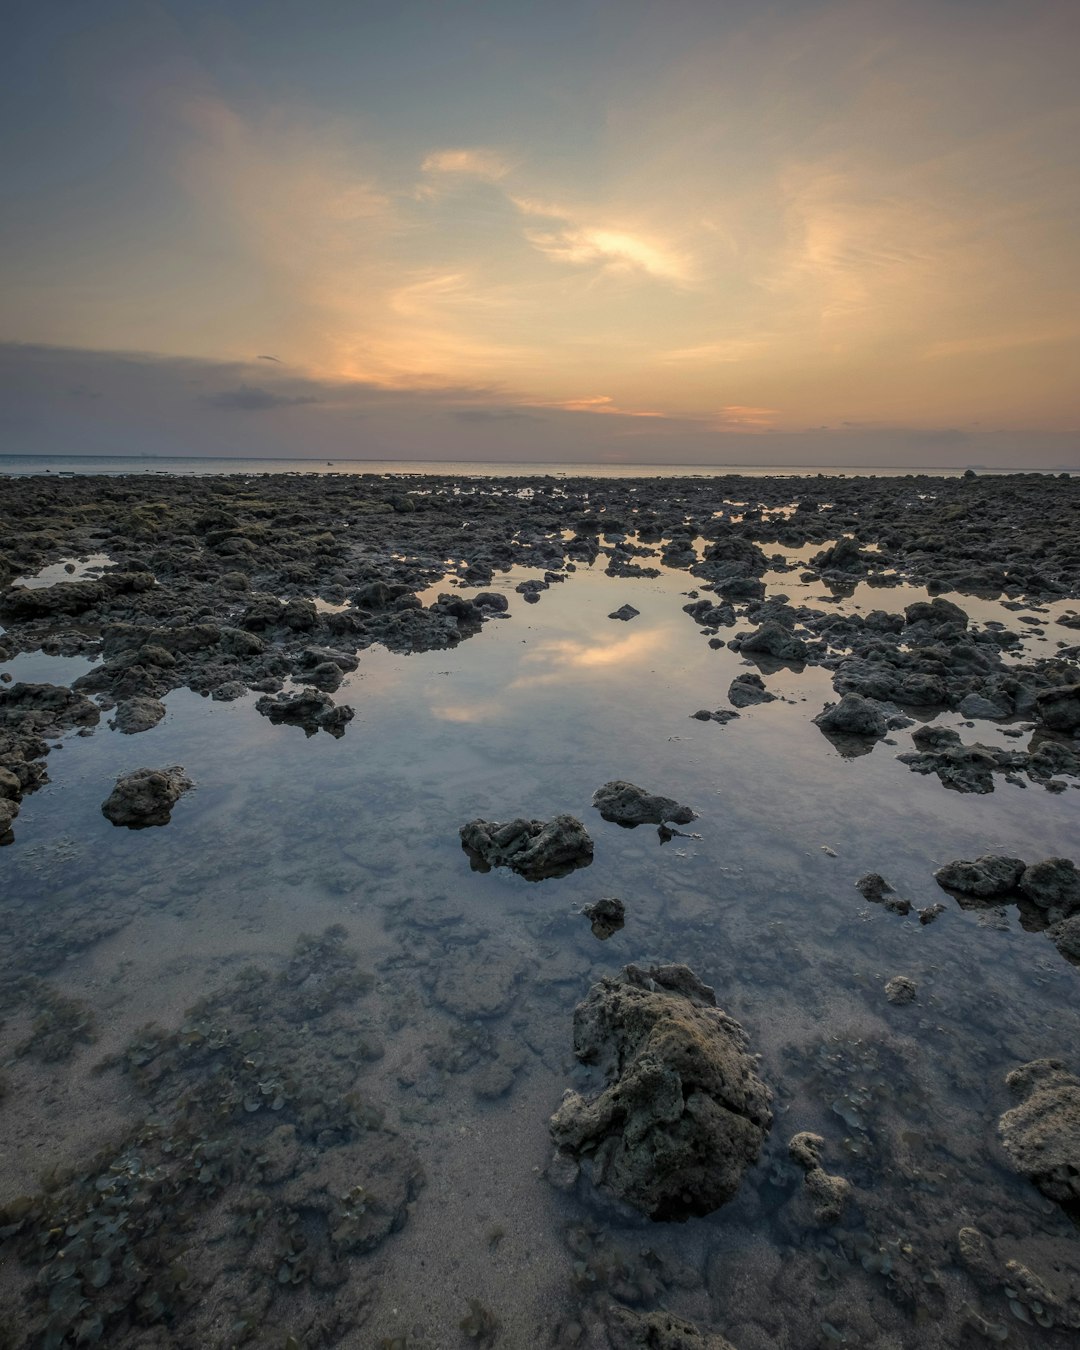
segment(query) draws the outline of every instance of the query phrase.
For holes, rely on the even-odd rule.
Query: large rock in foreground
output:
[[[1015,1094],[1023,1098],[1018,1106],[1003,1114],[999,1122],[999,1134],[1003,1145],[1016,1169],[1031,1180],[1045,1195],[1058,1202],[1074,1204],[1080,1201],[1080,1081],[1059,1060],[1044,1059],[1031,1062],[1008,1074],[1005,1082]]]
[[[141,768],[119,778],[113,791],[102,806],[102,812],[114,825],[138,828],[168,824],[171,814],[171,810],[182,794],[195,785],[184,773],[181,765],[163,769]]]
[[[681,1220],[710,1213],[734,1196],[746,1169],[756,1161],[772,1121],[770,1091],[758,1077],[742,1026],[715,1006],[715,994],[685,966],[673,965],[644,970],[630,965],[614,978],[601,980],[574,1012],[574,1047],[580,1061],[601,1067],[608,1084],[592,1101],[570,1092],[551,1120],[551,1132],[558,1149],[584,1165],[598,1186],[656,1220]]]
[[[460,828],[462,848],[468,853],[473,870],[486,872],[497,866],[506,866],[532,882],[562,876],[592,863],[593,842],[581,822],[569,815],[561,814],[546,822],[520,818],[504,823],[476,819]]]
[[[718,1333],[704,1332],[693,1324],[664,1311],[647,1312],[611,1305],[606,1314],[606,1329],[609,1343],[613,1350],[733,1350],[731,1343]]]
[[[599,809],[604,819],[630,828],[645,823],[661,824],[666,821],[679,825],[687,824],[697,818],[697,812],[669,797],[651,794],[631,783],[621,780],[611,780],[597,789],[592,797],[592,805]]]

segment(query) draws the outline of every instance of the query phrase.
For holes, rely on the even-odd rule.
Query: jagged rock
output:
[[[908,626],[923,624],[933,628],[951,628],[966,629],[969,621],[968,616],[962,608],[938,596],[930,602],[918,601],[905,607],[905,619]]]
[[[778,623],[771,621],[762,624],[759,628],[742,639],[739,649],[742,653],[762,653],[780,661],[799,663],[805,662],[808,652],[805,642]]]
[[[728,694],[729,701],[736,709],[768,702],[775,701],[776,696],[767,690],[761,677],[756,673],[745,673],[734,678],[729,687]]]
[[[624,927],[625,921],[625,907],[623,901],[614,897],[605,897],[592,904],[584,907],[582,912],[590,921],[593,934],[601,940],[605,940]]]
[[[917,993],[917,986],[913,980],[905,976],[894,976],[885,986],[886,996],[889,1002],[896,1005],[905,1005],[914,1001]]]
[[[611,780],[597,789],[592,797],[592,805],[599,809],[604,819],[630,828],[645,823],[661,824],[666,821],[679,825],[691,823],[698,815],[688,806],[678,804],[673,798],[649,794],[643,789],[623,780]]]
[[[1062,955],[1080,960],[1080,913],[1070,917],[1053,926],[1049,931],[1053,941]]]
[[[914,771],[924,774],[936,774],[945,787],[956,791],[984,794],[994,791],[994,772],[1006,773],[1023,770],[1029,764],[1025,752],[1005,750],[979,743],[963,744],[958,733],[951,728],[924,726],[912,734],[916,750],[897,755],[898,761],[907,764]]]
[[[735,622],[735,612],[731,605],[725,602],[718,605],[705,598],[683,606],[684,611],[688,613],[697,623],[706,628],[715,629],[721,626],[732,626]]]
[[[744,1031],[736,1021],[715,1007],[715,994],[685,966],[663,966],[646,970],[630,965],[618,977],[601,980],[574,1012],[574,1048],[579,1061],[600,1067],[607,1084],[592,1101],[570,1091],[551,1120],[551,1134],[558,1148],[578,1159],[596,1185],[656,1220],[679,1220],[712,1212],[735,1194],[745,1170],[755,1162],[772,1122],[770,1090],[759,1080]]]
[[[939,915],[945,912],[946,907],[938,902],[933,905],[921,908],[917,911],[920,924],[924,926],[935,921]]]
[[[607,616],[612,619],[628,621],[638,616],[641,612],[629,604],[625,604]]]
[[[845,1178],[827,1174],[822,1164],[825,1142],[821,1136],[808,1132],[799,1132],[789,1142],[789,1155],[804,1171],[804,1183],[813,1219],[818,1225],[825,1226],[838,1222],[845,1206],[852,1193],[852,1186]]]
[[[1005,895],[1015,891],[1025,870],[1024,860],[1003,855],[984,855],[973,861],[955,860],[944,865],[934,873],[935,880],[944,888],[967,895],[983,898]]]
[[[1000,701],[996,701],[975,693],[971,693],[965,696],[958,704],[958,710],[964,717],[974,719],[1001,719],[1009,716],[1012,710]]]
[[[170,820],[172,808],[183,794],[195,785],[185,774],[181,765],[163,769],[141,768],[118,778],[115,788],[102,805],[102,812],[114,825],[135,828],[165,825]]]
[[[17,800],[9,797],[0,797],[0,845],[11,843],[14,837],[12,823],[19,814],[20,809]]]
[[[63,731],[75,726],[91,726],[99,721],[100,709],[85,695],[64,686],[17,682],[0,691],[0,727],[10,727],[22,732],[33,732],[48,736],[59,736]]]
[[[1015,1168],[1050,1198],[1061,1203],[1080,1202],[1080,1081],[1058,1060],[1041,1058],[1008,1073],[1005,1082],[1012,1092],[1022,1099],[1019,1105],[1003,1114],[999,1121],[999,1137]]]
[[[148,696],[133,696],[118,704],[114,716],[109,722],[110,726],[125,734],[136,734],[152,728],[158,724],[166,714],[165,705],[158,699]]]
[[[735,1350],[730,1342],[717,1333],[703,1332],[694,1324],[664,1311],[643,1312],[612,1304],[606,1312],[605,1325],[610,1350]]]
[[[722,709],[711,710],[707,709],[700,709],[689,715],[692,719],[700,721],[713,721],[725,726],[728,722],[739,719],[739,713],[732,710]]]
[[[856,693],[845,693],[839,703],[828,706],[812,720],[826,735],[850,735],[877,739],[884,737],[887,727],[887,717],[879,704]]]
[[[1037,713],[1045,725],[1054,730],[1069,733],[1080,730],[1080,683],[1076,683],[1044,690],[1036,696],[1036,707]]]
[[[509,603],[507,595],[497,592],[481,592],[474,597],[472,603],[479,609],[496,613],[504,613],[508,611]]]
[[[563,876],[578,868],[590,865],[593,854],[593,842],[581,822],[568,814],[561,814],[546,822],[520,818],[504,823],[476,819],[461,827],[460,834],[463,849],[468,853],[473,870],[486,872],[497,866],[505,866],[529,880],[534,881]]]
[[[302,726],[308,736],[313,735],[321,729],[336,737],[343,736],[346,724],[355,716],[353,708],[343,705],[335,705],[327,693],[314,689],[305,689],[300,691],[263,696],[256,701],[256,710],[274,723]]]
[[[856,887],[867,900],[877,903],[883,900],[886,893],[891,893],[895,889],[878,873],[867,873],[855,883]]]
[[[1080,909],[1080,872],[1071,860],[1059,857],[1044,860],[1028,866],[1019,879],[1019,889],[1034,903],[1043,909],[1059,911],[1063,916]]]

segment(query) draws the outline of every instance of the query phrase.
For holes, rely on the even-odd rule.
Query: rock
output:
[[[758,1078],[742,1027],[715,1006],[715,994],[685,966],[663,966],[646,970],[627,965],[618,977],[601,980],[574,1012],[574,1048],[579,1061],[600,1067],[607,1084],[592,1101],[570,1091],[551,1120],[551,1134],[558,1148],[580,1160],[596,1185],[656,1220],[680,1220],[712,1212],[734,1195],[746,1170],[756,1161],[772,1122],[770,1090]]]
[[[999,1120],[999,1137],[1014,1167],[1050,1198],[1061,1203],[1074,1204],[1080,1200],[1080,1082],[1060,1060],[1044,1059],[1031,1062],[1008,1074],[1005,1081],[1012,1092],[1022,1099],[1018,1106],[1004,1113]]]
[[[136,734],[152,728],[158,724],[166,714],[165,705],[158,699],[147,696],[136,696],[126,699],[117,705],[115,716],[108,722],[111,727],[125,734]]]
[[[1080,960],[1080,913],[1065,919],[1051,927],[1049,933],[1058,949],[1063,956]]]
[[[867,900],[877,903],[881,901],[886,893],[892,892],[894,888],[878,873],[867,873],[855,883],[856,887]]]
[[[932,922],[934,922],[941,913],[945,912],[945,906],[939,903],[936,903],[928,907],[922,908],[917,911],[920,924],[925,926]]]
[[[280,622],[286,627],[295,632],[304,632],[317,628],[319,619],[318,611],[313,601],[304,599],[294,598],[287,602],[280,616]]]
[[[1080,730],[1080,683],[1076,683],[1044,690],[1036,696],[1036,710],[1043,723],[1053,730],[1070,733]]]
[[[99,721],[100,711],[95,703],[84,695],[64,686],[16,682],[0,692],[0,727],[11,727],[23,732],[34,732],[47,736],[59,736],[63,731],[75,726],[91,726]]]
[[[906,606],[904,612],[907,625],[924,624],[932,628],[953,628],[966,629],[968,624],[968,615],[958,605],[938,597],[929,602],[921,601]]]
[[[694,1324],[664,1311],[647,1312],[634,1310],[617,1305],[610,1305],[605,1316],[605,1325],[610,1350],[735,1350],[721,1334],[703,1332]]]
[[[814,1222],[821,1227],[837,1223],[852,1192],[852,1185],[844,1178],[827,1174],[822,1165],[825,1140],[821,1136],[807,1132],[799,1132],[789,1142],[789,1155],[804,1171],[804,1182]]]
[[[1001,703],[974,693],[965,696],[958,705],[958,711],[965,717],[975,719],[1001,719],[1009,716],[1012,710]]]
[[[472,603],[479,609],[496,613],[504,613],[508,611],[509,603],[507,595],[497,592],[481,592],[474,597]]]
[[[547,822],[520,818],[504,823],[476,819],[461,827],[460,834],[463,849],[468,853],[473,870],[486,872],[497,866],[505,866],[531,881],[560,877],[592,863],[593,843],[582,823],[570,815],[562,814]]]
[[[736,709],[774,701],[777,696],[768,692],[760,675],[752,673],[738,675],[731,683],[728,692],[728,700]]]
[[[613,897],[605,897],[594,903],[585,907],[582,912],[590,921],[593,934],[601,940],[605,940],[624,927],[625,921],[625,905],[620,899]]]
[[[812,720],[827,735],[851,735],[878,739],[884,737],[887,727],[887,716],[878,703],[857,693],[845,693],[839,703],[828,706]]]
[[[776,622],[769,621],[742,639],[739,649],[742,653],[761,653],[783,662],[804,663],[809,652],[804,641]]]
[[[102,805],[102,812],[114,825],[135,828],[165,825],[170,820],[172,808],[183,794],[195,785],[184,773],[181,765],[163,769],[141,768],[118,778],[115,788]]]
[[[597,789],[592,797],[592,805],[599,809],[603,818],[629,828],[646,823],[662,824],[666,820],[678,825],[691,823],[698,815],[689,806],[681,805],[671,798],[649,794],[643,789],[623,780],[611,780]]]
[[[935,879],[943,888],[980,898],[985,898],[1005,895],[1015,891],[1025,870],[1024,860],[1004,855],[984,855],[973,861],[956,860],[946,864],[934,873]]]
[[[23,787],[19,777],[8,768],[0,766],[0,799],[17,800],[22,795]]]
[[[274,695],[265,695],[256,701],[256,710],[274,723],[301,726],[309,737],[321,729],[336,737],[341,737],[347,724],[355,715],[353,708],[343,705],[337,707],[327,693],[316,689],[306,689],[299,691]]]
[[[725,726],[728,722],[739,719],[739,713],[731,710],[723,709],[710,710],[706,709],[700,709],[690,715],[692,719],[702,721],[713,721]]]
[[[625,604],[607,616],[612,619],[628,621],[638,616],[641,612],[629,604]]]
[[[889,1002],[898,1005],[909,1004],[916,999],[917,987],[914,981],[905,976],[895,976],[885,986],[886,996]]]
[[[913,771],[925,774],[936,774],[945,787],[955,791],[985,794],[994,791],[994,772],[1020,771],[1028,765],[1028,758],[1022,751],[1009,751],[980,743],[962,744],[958,733],[950,728],[925,726],[912,733],[916,751],[903,753],[897,756],[898,761],[909,765]]]
[[[1071,860],[1058,857],[1038,862],[1027,867],[1019,879],[1019,888],[1031,901],[1042,909],[1055,910],[1067,915],[1080,908],[1080,872]]]
[[[11,843],[13,839],[12,823],[19,814],[20,809],[17,800],[3,796],[0,800],[0,845]]]
[[[684,605],[683,609],[699,624],[703,627],[714,630],[721,626],[732,626],[735,622],[735,611],[729,603],[724,602],[718,605],[704,598],[690,604]]]

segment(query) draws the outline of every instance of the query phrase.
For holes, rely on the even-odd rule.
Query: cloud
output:
[[[202,401],[213,407],[229,411],[267,411],[271,409],[318,403],[317,397],[306,395],[291,395],[281,394],[256,386],[243,385],[237,388],[205,397]]]
[[[454,410],[452,415],[460,421],[473,422],[527,421],[540,421],[544,420],[537,414],[523,409],[507,408],[469,408]]]
[[[455,175],[476,178],[492,182],[501,181],[511,170],[511,164],[496,150],[486,147],[473,147],[440,150],[428,154],[421,164],[422,172],[430,174]]]
[[[585,223],[574,219],[576,213],[555,204],[524,196],[511,196],[510,200],[525,217],[546,218],[553,225],[547,228],[525,227],[524,238],[537,250],[551,260],[578,266],[598,263],[607,272],[639,272],[655,278],[683,283],[689,279],[690,271],[687,261],[678,251],[656,238],[624,225]]]

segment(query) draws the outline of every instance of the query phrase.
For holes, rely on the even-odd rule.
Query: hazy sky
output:
[[[7,452],[215,453],[738,462],[1080,464],[1080,0],[651,0],[435,2],[339,0],[26,0],[7,8],[2,79],[0,417]]]

